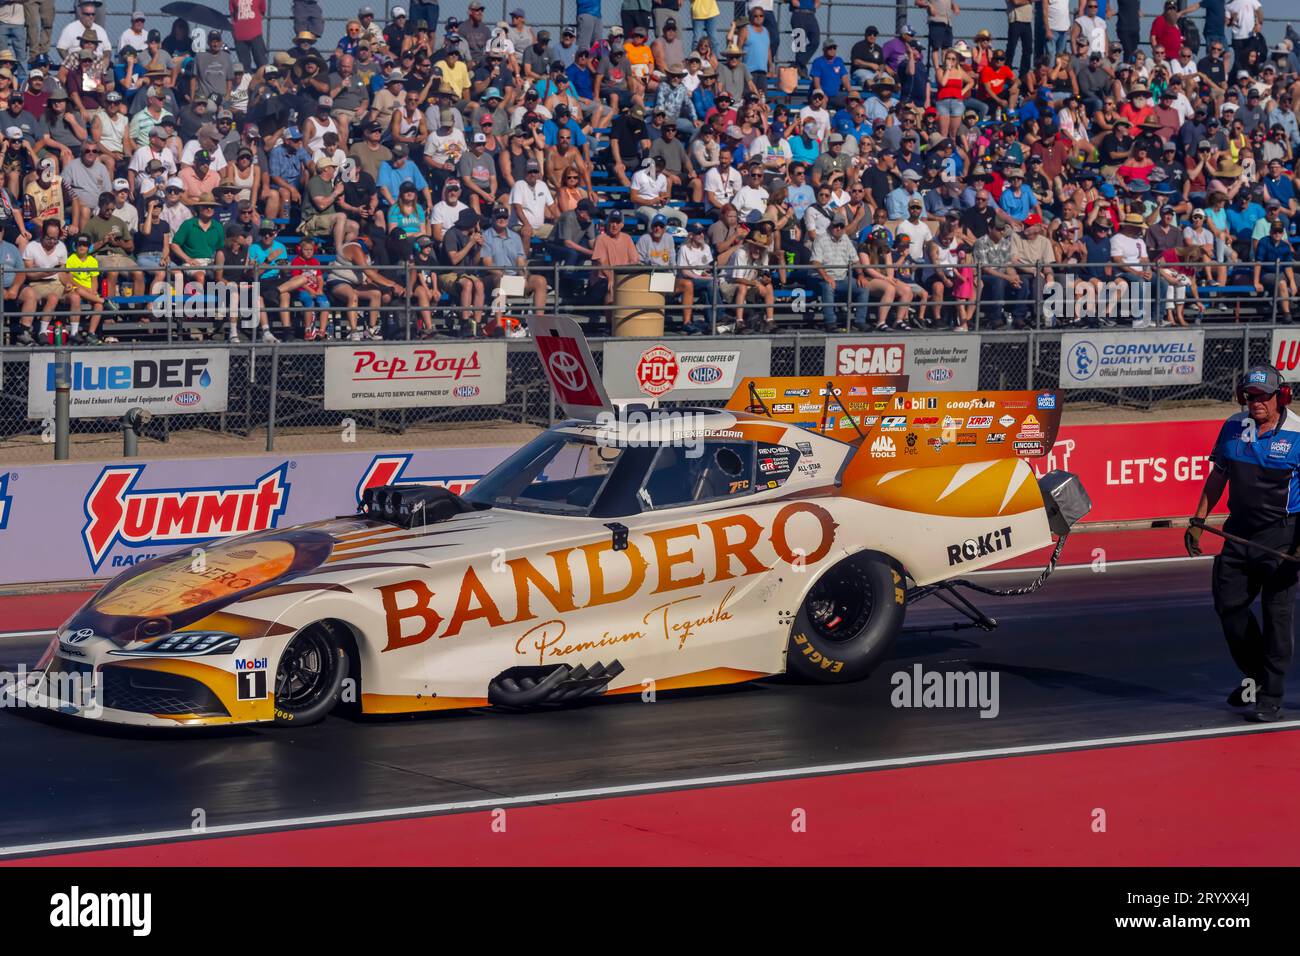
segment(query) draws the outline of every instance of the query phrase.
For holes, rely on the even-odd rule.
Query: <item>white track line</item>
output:
[[[21,637],[44,636],[56,634],[56,629],[42,629],[40,630],[0,632],[0,640],[7,638]]]
[[[1241,725],[1022,746],[881,759],[636,784],[423,805],[213,826],[198,834],[189,828],[0,848],[0,857],[105,848],[114,846],[169,842],[341,824],[363,823],[397,818],[435,815],[530,804],[545,804],[686,789],[704,788],[930,764],[1182,740],[1300,728],[1300,720],[1288,720],[1269,725]]]

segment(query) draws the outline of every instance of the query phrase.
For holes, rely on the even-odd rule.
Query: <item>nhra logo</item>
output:
[[[689,370],[688,375],[689,380],[696,384],[712,384],[722,379],[724,375],[723,369],[715,365],[699,365]]]
[[[428,477],[408,477],[403,474],[414,455],[408,454],[377,455],[367,467],[356,489],[356,500],[359,505],[365,491],[369,488],[393,484],[421,485],[445,488],[455,494],[465,494],[483,475],[471,475]]]
[[[8,492],[8,485],[11,474],[7,473],[0,474],[0,531],[6,527],[12,499]]]
[[[945,366],[937,366],[928,370],[925,375],[926,379],[931,382],[938,383],[950,381],[954,378],[954,373],[952,369]]]
[[[452,394],[456,397],[461,398],[470,398],[478,396],[482,390],[477,385],[467,384],[457,386],[452,390]]]
[[[273,528],[287,506],[290,486],[287,480],[288,461],[247,485],[139,490],[135,489],[147,465],[111,466],[104,468],[85,497],[83,507],[87,521],[81,533],[92,570],[97,572],[115,543],[133,547],[193,543]]]

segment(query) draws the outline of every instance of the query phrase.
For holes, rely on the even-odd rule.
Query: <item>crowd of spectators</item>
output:
[[[1298,68],[1295,32],[1269,46],[1259,0],[1184,6],[1173,0],[1144,25],[1137,0],[1009,0],[1004,44],[987,29],[965,30],[954,0],[915,0],[925,37],[909,26],[887,38],[871,25],[847,49],[817,28],[818,0],[734,2],[725,21],[717,0],[622,0],[620,23],[603,23],[600,0],[578,0],[573,24],[538,29],[522,7],[491,23],[480,0],[440,22],[437,3],[392,8],[386,24],[367,6],[330,37],[315,0],[295,0],[292,48],[268,52],[265,0],[229,0],[230,35],[176,20],[164,36],[137,13],[114,41],[99,2],[78,3],[71,23],[48,23],[40,4],[0,3],[0,133],[4,133],[0,226],[5,309],[19,343],[51,341],[51,316],[62,313],[75,341],[91,343],[149,314],[142,302],[182,282],[257,281],[261,296],[253,331],[263,339],[385,338],[393,315],[415,316],[415,334],[471,336],[510,333],[500,313],[582,308],[592,331],[604,330],[631,266],[673,272],[668,332],[771,332],[779,318],[832,329],[1020,327],[1039,320],[1043,281],[1075,289],[1143,281],[1158,286],[1156,323],[1183,324],[1203,317],[1207,290],[1233,284],[1277,295],[1282,319],[1293,310]],[[237,342],[242,332],[233,315],[217,331]],[[1122,316],[1045,317],[1105,324]]]

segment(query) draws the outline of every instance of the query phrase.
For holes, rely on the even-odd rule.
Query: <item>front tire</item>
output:
[[[303,629],[294,636],[281,656],[275,679],[275,724],[279,726],[300,726],[316,723],[323,719],[337,703],[348,672],[347,656],[332,624],[321,622]]]
[[[867,677],[888,651],[900,631],[905,613],[905,590],[901,567],[884,555],[869,552],[852,556],[827,570],[810,589],[796,617],[787,652],[787,671],[797,678],[820,683],[838,683],[856,681]]]

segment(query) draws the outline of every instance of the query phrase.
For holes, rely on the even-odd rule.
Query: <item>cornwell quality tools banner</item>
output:
[[[1062,388],[1103,388],[1197,384],[1203,380],[1204,330],[1176,329],[1115,332],[1091,332],[1063,333],[1061,340],[1059,381]]]
[[[979,389],[980,336],[975,334],[934,336],[909,336],[894,342],[881,338],[828,337],[825,355],[825,375],[909,375],[909,388],[913,391],[951,390],[970,391]]]
[[[159,415],[221,412],[227,409],[229,389],[229,352],[223,348],[205,349],[171,349],[140,351],[89,350],[70,353],[70,413],[73,418],[119,417],[135,406]],[[29,360],[27,418],[38,421],[53,416],[57,368],[53,352],[37,352]]]
[[[499,404],[505,401],[507,347],[505,341],[467,344],[444,343],[432,344],[408,343],[388,345],[371,344],[326,349],[324,408],[336,410]]]
[[[738,381],[747,376],[767,376],[771,370],[771,342],[765,338],[751,341],[731,341],[720,347],[685,346],[681,341],[611,340],[604,344],[603,381],[611,398],[651,398],[669,400],[706,400],[730,397]]]
[[[18,467],[0,472],[0,584],[112,576],[142,560],[240,534],[354,513],[362,490],[373,485],[400,483],[439,485],[460,494],[515,449],[506,445],[477,448],[442,448],[412,452],[367,452],[165,460],[148,462],[66,463]]]

